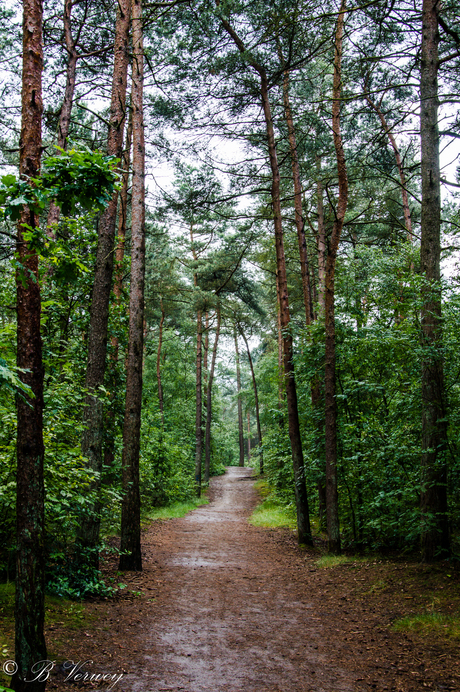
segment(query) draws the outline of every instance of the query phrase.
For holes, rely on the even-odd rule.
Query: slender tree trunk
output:
[[[324,316],[325,308],[325,295],[326,273],[326,240],[324,216],[323,195],[323,185],[321,177],[321,160],[317,155],[316,159],[317,179],[317,214],[318,218],[317,227],[317,240],[318,262],[318,302],[321,315]]]
[[[405,174],[401,155],[394,136],[379,105],[372,100],[369,95],[366,95],[366,99],[369,104],[378,115],[384,130],[388,137],[394,152],[397,166],[400,178],[403,209],[408,242],[413,242],[412,223],[408,197]]]
[[[324,479],[321,479],[318,483],[317,489],[318,489],[318,506],[319,528],[321,532],[327,530],[327,512],[326,491],[326,487]]]
[[[300,173],[295,132],[289,97],[289,72],[284,70],[283,87],[284,111],[288,132],[294,188],[294,197],[295,219],[297,233],[299,252],[301,272],[304,306],[306,317],[306,324],[310,325],[314,318],[313,311],[313,305],[310,282],[309,266],[305,232],[305,227],[302,209],[302,192],[300,178]]]
[[[312,544],[307,492],[298,411],[297,394],[294,374],[293,351],[293,341],[289,330],[290,322],[289,299],[287,281],[281,211],[280,176],[277,158],[273,122],[269,98],[269,86],[265,69],[250,56],[241,40],[226,20],[221,17],[222,24],[245,58],[260,77],[261,98],[266,128],[267,143],[272,177],[272,186],[271,191],[274,219],[275,241],[279,288],[281,325],[283,332],[283,357],[289,429],[295,484],[295,490],[299,544]]]
[[[207,309],[205,312],[205,327],[204,350],[203,354],[204,386],[204,391],[205,395],[203,403],[205,408],[207,405],[207,397],[208,375],[208,362],[209,340],[209,313]]]
[[[422,183],[421,248],[420,254],[422,275],[425,281],[422,291],[422,309],[421,314],[422,342],[426,350],[422,365],[422,485],[421,500],[422,522],[422,559],[428,562],[448,556],[450,552],[447,495],[447,464],[446,459],[447,437],[447,425],[444,401],[444,377],[442,353],[442,329],[440,275],[440,185],[437,78],[438,64],[438,20],[439,4],[437,0],[423,0],[422,23],[421,68],[421,161]]]
[[[213,347],[211,365],[207,390],[206,420],[205,437],[205,483],[209,482],[210,474],[211,442],[212,403],[212,387],[214,375],[217,351],[219,337],[220,333],[221,319],[220,305],[218,302],[216,311],[217,319],[215,338]]]
[[[276,271],[276,284],[277,306],[277,336],[278,358],[278,405],[280,412],[280,425],[283,426],[283,411],[284,389],[284,376],[283,353],[283,338],[281,320],[281,302],[279,286],[278,271]]]
[[[335,268],[339,243],[348,201],[348,181],[340,127],[341,77],[341,63],[344,19],[346,8],[346,0],[342,0],[337,22],[335,40],[332,115],[332,124],[334,144],[336,152],[339,187],[339,196],[326,264],[325,323],[326,342],[325,347],[325,444],[328,551],[333,554],[339,554],[341,550],[338,505],[337,470],[337,422],[336,377],[335,318]]]
[[[122,266],[125,253],[125,244],[127,224],[128,202],[129,178],[133,124],[133,110],[131,107],[129,118],[125,144],[125,149],[123,153],[122,165],[123,169],[122,180],[122,187],[120,193],[120,202],[118,210],[118,218],[117,241],[115,252],[115,264],[116,268],[114,286],[114,292],[117,302],[121,301],[123,286],[123,275]],[[112,342],[114,346],[118,347],[118,342]]]
[[[236,364],[237,388],[237,399],[238,421],[239,445],[239,466],[244,468],[244,444],[243,421],[241,391],[241,382],[240,363],[237,332],[235,330],[234,337],[235,346]]]
[[[251,355],[248,342],[244,333],[241,329],[240,333],[245,343],[246,349],[248,355],[248,359],[250,367],[253,385],[255,405],[256,419],[257,431],[258,435],[259,455],[259,466],[260,474],[262,475],[264,470],[263,463],[262,438],[261,426],[260,421],[260,415],[258,393],[257,384]]]
[[[88,458],[88,467],[98,475],[93,488],[99,494],[102,467],[103,429],[103,404],[99,397],[100,388],[103,384],[106,366],[107,338],[110,293],[112,285],[114,246],[117,205],[117,193],[114,194],[99,222],[95,274],[90,311],[90,323],[88,337],[88,355],[85,386],[88,393],[85,400],[84,419],[85,430],[82,437],[82,455]],[[122,152],[127,80],[129,28],[130,22],[130,0],[118,0],[118,8],[115,37],[111,109],[107,148],[108,154],[121,158]],[[82,517],[78,538],[79,546],[85,553],[90,552],[87,558],[98,568],[98,552],[100,521],[100,510],[98,501],[89,516]]]
[[[160,366],[161,360],[161,355],[163,332],[163,328],[165,317],[165,312],[162,297],[160,297],[161,316],[159,328],[159,337],[157,353],[156,370],[157,375],[158,391],[159,405],[162,423],[164,427],[164,411],[163,392],[161,378],[161,370]]]
[[[121,524],[121,552],[119,570],[142,570],[140,512],[139,467],[143,369],[144,311],[145,262],[145,152],[143,106],[143,45],[142,0],[132,0],[133,54],[132,80],[133,138],[133,175],[131,241],[131,271],[129,313],[129,338],[127,368],[126,395],[123,437],[122,471],[123,493]]]
[[[201,480],[203,429],[202,428],[202,334],[203,330],[202,319],[202,310],[200,309],[197,314],[197,344],[196,367],[196,417],[195,432],[196,436],[195,455],[195,479],[197,496],[201,497]]]
[[[249,464],[251,453],[251,440],[250,438],[251,434],[250,421],[250,413],[248,408],[247,413],[247,430],[248,434],[247,443],[247,452],[248,462]]]
[[[70,127],[70,122],[76,79],[76,68],[78,57],[71,29],[71,16],[74,0],[65,0],[64,5],[64,15],[63,19],[64,27],[64,34],[68,58],[66,74],[66,84],[64,98],[61,109],[58,126],[57,146],[63,149],[67,149],[67,139]],[[60,211],[59,207],[52,202],[49,209],[47,220],[47,235],[53,239],[55,235],[53,226],[59,221]]]
[[[123,288],[123,273],[122,268],[125,250],[125,241],[127,221],[128,192],[129,180],[130,156],[132,137],[132,109],[130,109],[130,114],[127,132],[125,150],[123,154],[123,163],[122,188],[120,194],[120,201],[118,213],[118,224],[117,243],[115,253],[115,274],[114,289],[115,301],[118,305],[121,301]],[[108,481],[115,459],[115,448],[113,431],[113,427],[115,420],[114,412],[111,410],[106,413],[106,442],[104,448],[104,479]],[[111,359],[111,367],[115,371],[118,361],[119,342],[118,337],[115,335],[111,337],[112,354]]]
[[[24,370],[20,375],[22,381],[29,386],[33,396],[17,397],[17,477],[16,542],[15,652],[18,669],[12,679],[12,688],[19,692],[40,692],[45,689],[45,682],[25,682],[34,678],[31,669],[35,662],[47,659],[44,632],[44,592],[45,588],[44,541],[44,487],[43,470],[44,454],[43,431],[43,369],[40,324],[41,303],[38,270],[38,256],[35,249],[28,246],[23,234],[30,228],[38,227],[40,219],[25,206],[20,215],[17,239],[18,267],[16,271],[17,306],[17,366]],[[42,43],[42,0],[23,0],[23,60],[22,83],[22,114],[20,148],[20,174],[22,178],[38,176],[40,171],[41,145],[43,48]]]

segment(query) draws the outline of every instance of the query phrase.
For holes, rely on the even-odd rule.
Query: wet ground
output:
[[[255,501],[249,469],[230,468],[228,473],[215,483],[215,499],[211,504],[196,510],[180,521],[170,525],[177,551],[166,559],[163,569],[164,583],[170,586],[168,596],[148,638],[148,652],[141,676],[131,675],[125,678],[124,687],[135,692],[182,689],[191,692],[332,692],[348,692],[355,689],[351,675],[318,651],[322,630],[304,585],[299,586],[297,568],[288,563],[282,554],[274,554],[272,545],[263,539],[261,531],[248,525],[246,519]]]
[[[211,480],[210,502],[181,519],[153,522],[143,534],[143,573],[118,573],[115,556],[107,568],[107,576],[126,585],[117,598],[85,605],[85,622],[74,630],[56,623],[47,633],[50,655],[61,661],[67,659],[79,662],[87,678],[65,680],[65,674],[54,671],[48,689],[69,692],[76,686],[109,688],[106,682],[89,677],[97,672],[122,677],[110,688],[119,692],[305,692],[407,692],[460,690],[460,661],[457,640],[442,635],[395,632],[391,624],[403,615],[436,608],[448,614],[460,610],[459,574],[450,566],[428,566],[369,557],[328,569],[317,568],[318,551],[300,552],[292,530],[255,528],[246,520],[259,500],[248,469],[229,468],[225,475]]]

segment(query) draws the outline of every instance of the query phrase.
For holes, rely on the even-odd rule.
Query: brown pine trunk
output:
[[[205,312],[205,327],[204,350],[203,354],[204,386],[204,391],[205,395],[203,403],[205,408],[207,404],[207,397],[208,375],[208,362],[209,340],[209,313],[207,309]]]
[[[117,205],[117,193],[114,194],[99,222],[95,274],[90,311],[90,321],[88,337],[88,353],[85,386],[87,390],[83,419],[86,427],[82,437],[82,453],[88,460],[88,467],[99,475],[93,487],[98,494],[100,489],[100,475],[102,471],[103,426],[103,404],[99,398],[99,389],[103,385],[106,366],[107,338],[110,293],[112,285],[114,246]],[[122,153],[125,113],[130,15],[130,0],[119,0],[115,37],[111,108],[107,147],[108,154],[121,158]],[[100,505],[97,501],[89,516],[82,517],[78,538],[80,547],[87,555],[94,566],[98,567],[98,550],[100,524]]]
[[[303,456],[300,431],[296,386],[294,374],[293,351],[292,337],[289,331],[290,316],[281,210],[280,175],[277,157],[273,123],[269,97],[269,86],[265,69],[248,54],[243,43],[227,21],[221,18],[222,24],[233,40],[241,53],[245,55],[250,65],[260,77],[260,93],[266,128],[267,143],[272,179],[271,193],[273,209],[279,295],[280,301],[280,319],[283,332],[283,358],[288,417],[289,434],[292,454],[299,544],[313,544],[310,525]]]
[[[284,377],[283,354],[283,340],[281,320],[281,303],[279,286],[278,271],[276,271],[276,284],[277,306],[277,336],[278,358],[278,405],[280,412],[280,425],[283,426],[283,411],[284,389]]]
[[[239,466],[244,468],[244,444],[243,421],[241,391],[241,382],[240,363],[237,334],[235,330],[234,336],[236,363],[237,389],[237,400],[238,422],[239,451]]]
[[[130,109],[130,114],[126,140],[126,146],[123,156],[123,163],[122,188],[120,194],[120,201],[118,213],[118,224],[117,243],[115,253],[115,271],[114,292],[116,304],[121,301],[123,286],[123,279],[122,264],[124,259],[127,218],[128,192],[130,159],[130,155],[132,136],[132,109]],[[110,471],[113,467],[115,459],[115,447],[113,434],[109,433],[106,437],[106,443],[104,449],[104,480],[110,479]],[[118,360],[118,356],[119,344],[117,336],[111,336],[111,343],[112,347],[111,366],[115,371]],[[115,417],[113,411],[108,411],[106,415],[106,428],[111,431],[112,429]],[[111,396],[114,398],[115,394]]]
[[[263,462],[262,441],[262,437],[260,419],[260,415],[258,395],[257,384],[253,364],[248,342],[244,333],[240,328],[240,333],[245,343],[246,348],[250,367],[253,385],[255,405],[256,419],[257,431],[258,435],[259,455],[259,469],[261,476],[264,471]]]
[[[143,368],[144,312],[145,260],[145,152],[143,106],[143,45],[142,0],[132,0],[133,54],[132,81],[133,135],[133,174],[132,197],[131,250],[131,271],[129,313],[129,332],[125,412],[123,434],[122,474],[123,494],[121,524],[121,552],[119,570],[142,570],[140,512],[139,468]]]
[[[156,370],[158,387],[159,409],[160,407],[161,419],[164,427],[164,411],[163,392],[161,378],[161,370],[160,366],[161,362],[161,355],[163,332],[163,328],[165,317],[165,312],[163,304],[162,297],[160,297],[161,316],[159,328],[159,338],[157,352]]]
[[[247,435],[248,433],[247,442],[247,450],[248,464],[250,460],[251,450],[251,442],[250,435],[251,437],[250,418],[250,413],[248,409],[247,412]]]
[[[338,505],[337,470],[337,422],[336,377],[335,320],[335,268],[339,243],[348,201],[348,181],[340,127],[341,77],[341,61],[346,0],[342,0],[336,27],[333,87],[332,118],[333,139],[336,153],[339,188],[339,196],[326,264],[325,321],[325,440],[328,551],[333,554],[339,554],[341,550]]]
[[[39,218],[26,207],[21,211],[17,240],[18,266],[16,273],[17,303],[17,364],[23,371],[19,377],[29,387],[33,396],[17,397],[17,489],[16,534],[15,656],[18,669],[12,680],[12,688],[18,691],[40,692],[45,689],[45,682],[24,682],[35,678],[31,671],[33,664],[47,658],[44,634],[44,600],[45,580],[44,547],[44,490],[43,469],[44,455],[43,432],[43,370],[40,325],[41,302],[38,275],[38,256],[34,248],[29,248],[23,236],[28,226],[34,228],[39,226]],[[22,114],[20,148],[20,174],[22,178],[38,176],[40,171],[41,145],[43,48],[42,43],[42,4],[40,0],[23,0],[23,61],[22,84]]]
[[[197,496],[201,497],[201,477],[202,455],[203,430],[202,427],[202,333],[203,329],[202,320],[202,312],[200,308],[197,314],[197,344],[196,367],[196,412],[195,435],[196,439],[195,446],[195,479]]]
[[[220,333],[221,319],[220,304],[218,303],[216,311],[217,319],[215,338],[213,347],[211,365],[207,390],[206,418],[205,439],[205,475],[204,479],[206,483],[209,482],[210,474],[211,442],[212,403],[212,387],[214,375],[217,351],[219,337]]]
[[[324,317],[325,307],[325,293],[326,271],[326,240],[324,216],[323,195],[323,185],[321,177],[321,159],[316,156],[317,182],[317,214],[318,218],[317,227],[317,240],[318,262],[318,299],[320,314]]]
[[[318,507],[319,529],[321,531],[327,530],[327,514],[326,491],[326,486],[324,480],[320,480],[317,487],[318,491]]]
[[[122,286],[123,276],[122,267],[125,251],[125,244],[127,224],[128,200],[130,159],[132,139],[133,123],[133,110],[131,107],[122,162],[123,171],[122,180],[122,187],[120,193],[120,202],[118,210],[118,219],[117,242],[115,252],[115,260],[116,266],[114,286],[114,292],[117,302],[121,300],[123,284]]]
[[[422,482],[421,502],[422,520],[422,559],[428,562],[448,556],[450,552],[450,543],[448,519],[446,450],[447,446],[447,425],[444,401],[444,377],[442,353],[442,330],[440,276],[440,212],[441,208],[440,187],[437,74],[438,68],[438,21],[439,3],[435,0],[424,0],[422,14],[421,77],[421,162],[422,184],[421,237],[420,261],[422,275],[425,281],[422,291],[422,307],[421,314],[422,342],[426,349],[422,365],[422,462],[421,466]]]
[[[71,30],[71,14],[74,0],[65,0],[64,5],[64,14],[63,18],[65,43],[68,54],[68,60],[66,72],[66,84],[64,98],[61,109],[58,126],[57,146],[66,149],[75,87],[76,77],[76,67],[78,58],[76,49]],[[47,219],[47,235],[51,238],[55,237],[53,226],[59,221],[60,211],[59,207],[53,203],[51,203]]]

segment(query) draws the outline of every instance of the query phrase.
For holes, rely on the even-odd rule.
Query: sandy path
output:
[[[250,526],[246,520],[257,500],[248,469],[229,468],[225,476],[213,480],[213,501],[179,520],[173,520],[163,526],[159,536],[147,536],[146,560],[155,563],[155,574],[160,590],[159,598],[140,610],[141,630],[126,642],[140,653],[145,651],[142,669],[123,678],[123,689],[130,692],[159,692],[163,690],[181,690],[191,692],[347,692],[358,690],[350,673],[331,664],[319,621],[309,601],[305,569],[301,557],[286,556],[263,530]]]

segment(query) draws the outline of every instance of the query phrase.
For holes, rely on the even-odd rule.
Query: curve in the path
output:
[[[256,501],[249,469],[229,467],[225,476],[213,480],[214,500],[208,505],[199,508],[182,519],[169,521],[160,552],[156,552],[155,539],[150,545],[152,557],[160,555],[163,591],[153,615],[147,616],[142,644],[146,652],[144,669],[124,679],[124,689],[134,692],[161,692],[165,690],[181,690],[185,692],[351,692],[355,689],[347,672],[331,664],[324,646],[318,647],[322,636],[320,623],[309,602],[307,577],[297,559],[290,559],[264,531],[250,526],[247,518]]]

